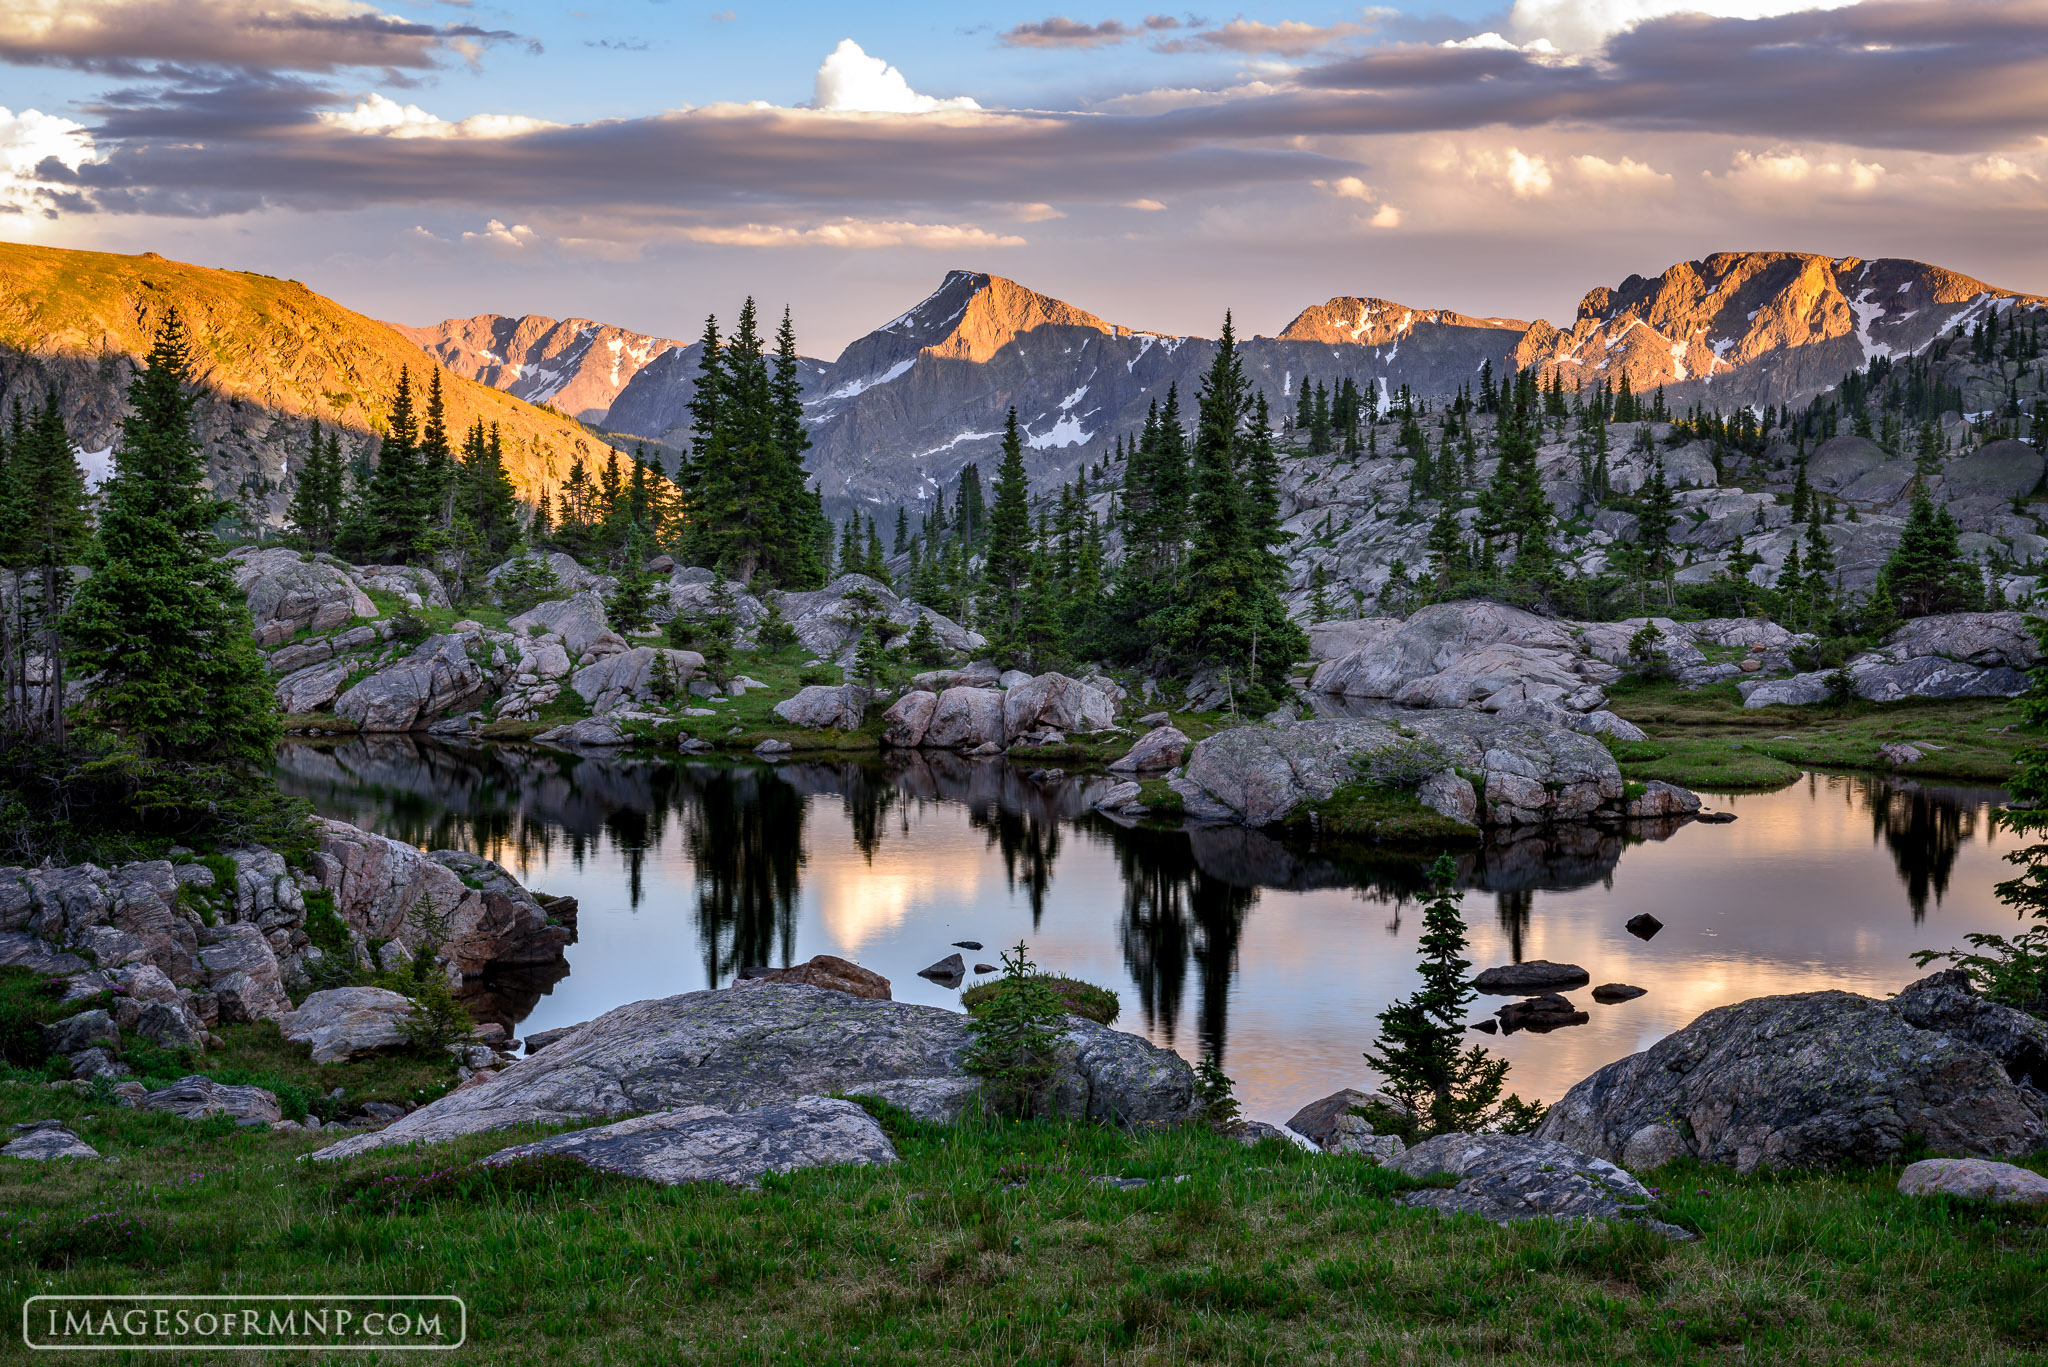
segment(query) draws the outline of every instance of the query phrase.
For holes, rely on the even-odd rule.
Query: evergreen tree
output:
[[[1671,529],[1677,518],[1677,499],[1666,478],[1663,460],[1660,454],[1653,463],[1651,476],[1641,495],[1638,514],[1638,541],[1648,571],[1665,582],[1667,608],[1673,604],[1671,575],[1675,567],[1674,542]]]
[[[437,367],[431,371],[426,413],[421,426],[418,452],[419,464],[418,514],[423,521],[437,521],[444,525],[452,519],[454,511],[455,475],[453,456],[446,426],[441,370]]]
[[[1550,526],[1553,512],[1543,491],[1537,459],[1540,428],[1534,405],[1534,385],[1526,376],[1517,381],[1512,401],[1504,398],[1499,428],[1499,459],[1493,479],[1480,498],[1480,530],[1483,536],[1502,542],[1514,552],[1517,577],[1533,580],[1547,574],[1551,566]]]
[[[772,542],[764,566],[772,580],[790,590],[801,591],[822,587],[826,577],[821,548],[830,532],[818,492],[806,483],[803,453],[812,446],[804,420],[801,370],[790,312],[786,307],[776,338],[775,367],[769,390],[773,413],[778,534]]]
[[[298,482],[286,514],[286,523],[312,552],[327,551],[333,546],[341,528],[345,504],[344,475],[337,431],[324,433],[321,423],[315,418],[310,427],[307,456],[299,472]]]
[[[1465,555],[1464,532],[1457,515],[1457,510],[1451,500],[1445,499],[1440,504],[1426,543],[1436,581],[1439,596],[1448,594],[1454,571]]]
[[[907,553],[911,548],[911,539],[906,508],[899,504],[896,518],[893,549],[892,553],[899,555]]]
[[[1462,1048],[1466,1033],[1465,1012],[1478,995],[1468,980],[1467,937],[1455,890],[1456,862],[1443,854],[1428,871],[1433,894],[1424,911],[1423,929],[1418,941],[1422,982],[1417,992],[1389,1006],[1379,1014],[1380,1034],[1364,1058],[1385,1078],[1386,1090],[1409,1108],[1420,1134],[1471,1132],[1498,1127],[1517,1133],[1534,1127],[1543,1110],[1512,1095],[1501,1099],[1509,1062],[1491,1057],[1482,1047]]]
[[[280,732],[270,677],[252,639],[248,611],[211,529],[222,508],[203,488],[204,463],[191,428],[191,365],[186,330],[173,310],[157,334],[143,368],[131,385],[114,474],[104,487],[92,576],[79,590],[67,622],[77,664],[91,677],[86,705],[93,722],[126,739],[148,759],[263,767]]]
[[[982,617],[985,633],[999,650],[1014,651],[1021,647],[1020,630],[1024,620],[1026,592],[1031,572],[1031,525],[1029,511],[1029,483],[1022,455],[1022,444],[1014,406],[1007,413],[1001,460],[994,488],[994,503],[989,515],[987,545],[983,567],[984,591]]]
[[[459,510],[473,528],[482,545],[492,554],[501,555],[515,547],[520,539],[519,508],[516,492],[504,464],[501,434],[495,422],[486,433],[479,419],[465,440],[465,454],[459,477]],[[540,516],[535,516],[535,536],[545,536],[548,529]]]
[[[387,562],[403,562],[410,557],[414,540],[426,527],[421,499],[422,479],[419,463],[419,430],[409,369],[402,368],[373,474],[351,508],[341,538],[342,552],[353,558]]]
[[[606,612],[611,623],[622,632],[639,632],[650,624],[660,579],[647,569],[648,548],[645,530],[636,522],[628,530],[614,593],[606,601]]]
[[[13,437],[3,472],[8,508],[0,520],[0,565],[8,569],[13,583],[10,663],[10,711],[18,728],[44,733],[61,748],[65,739],[65,651],[59,629],[74,587],[70,567],[83,556],[90,538],[87,490],[55,393],[51,391],[33,421],[26,421],[17,407]],[[32,692],[29,686],[29,652],[42,661],[41,686]]]
[[[1307,647],[1306,634],[1288,617],[1278,594],[1259,488],[1251,468],[1267,458],[1258,448],[1271,444],[1252,429],[1257,413],[1238,353],[1231,318],[1227,313],[1218,351],[1201,390],[1192,462],[1193,480],[1185,587],[1163,625],[1162,642],[1187,667],[1223,666],[1244,683],[1254,705],[1282,689],[1288,667]]]
[[[882,542],[879,535],[876,520],[871,516],[868,521],[865,551],[863,557],[862,572],[886,586],[890,586],[891,582],[885,559]]]
[[[1908,519],[1897,548],[1881,569],[1873,589],[1873,600],[1903,618],[1982,609],[1983,596],[1981,578],[1959,552],[1957,523],[1945,507],[1937,511],[1922,486],[1916,484]]]

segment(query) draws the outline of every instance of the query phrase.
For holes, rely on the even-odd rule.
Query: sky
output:
[[[634,0],[567,6],[470,0],[0,0],[0,239],[185,259],[296,279],[360,312],[414,325],[485,312],[581,316],[683,340],[748,296],[794,311],[803,351],[824,357],[912,306],[955,267],[992,272],[1137,329],[1213,335],[1228,308],[1243,332],[1275,333],[1303,308],[1339,295],[1376,295],[1417,307],[1567,322],[1585,291],[1722,250],[1779,250],[1928,260],[2004,287],[2048,294],[2048,0],[1522,0],[1372,7],[1264,4],[1185,11],[901,0],[890,6]]]

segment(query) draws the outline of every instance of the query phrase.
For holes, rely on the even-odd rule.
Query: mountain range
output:
[[[1341,296],[1305,309],[1277,336],[1239,339],[1247,370],[1277,408],[1291,412],[1305,380],[1332,385],[1346,376],[1384,402],[1404,384],[1422,397],[1447,398],[1490,363],[1496,376],[1527,366],[1574,389],[1624,378],[1641,395],[1662,388],[1675,409],[1700,401],[1717,408],[1805,401],[1876,358],[1907,356],[2021,295],[1939,267],[1902,259],[1831,258],[1799,253],[1730,252],[1587,292],[1569,326],[1427,309],[1367,296]],[[1116,324],[997,275],[951,271],[933,294],[825,361],[804,362],[815,469],[830,507],[917,504],[972,460],[991,471],[1007,408],[1018,409],[1034,479],[1064,479],[1140,428],[1147,406],[1178,384],[1187,409],[1217,346],[1212,338],[1169,335]],[[582,321],[488,315],[417,330],[445,360],[455,337],[587,337],[580,350],[532,351],[553,392],[597,394],[618,381],[620,348],[651,341]],[[627,375],[607,410],[578,409],[578,415],[615,433],[678,445],[684,440],[699,347],[672,344]],[[510,369],[483,365],[462,372],[496,384]]]
[[[378,323],[288,280],[138,257],[0,243],[0,405],[57,390],[90,466],[114,443],[126,385],[166,305],[184,310],[209,394],[198,413],[218,492],[241,500],[252,518],[274,522],[282,515],[308,418],[342,427],[352,455],[371,451],[400,368],[432,359],[443,367],[451,425],[499,423],[515,481],[529,497],[562,479],[571,461],[644,440],[673,451],[684,443],[700,347],[580,318],[487,314],[420,327]],[[1278,336],[1239,339],[1247,371],[1281,415],[1291,413],[1304,385],[1351,379],[1382,403],[1405,385],[1424,398],[1449,397],[1491,364],[1496,377],[1527,365],[1574,388],[1624,378],[1642,395],[1662,387],[1673,408],[1803,402],[1878,358],[1909,356],[1993,310],[2042,300],[1917,261],[1731,251],[1586,292],[1569,326],[1416,307],[1366,295],[1340,296],[1304,309]],[[1217,341],[1131,328],[989,273],[953,270],[926,299],[825,359],[802,361],[814,471],[832,513],[920,504],[971,461],[992,473],[1007,409],[1017,408],[1033,479],[1049,484],[1097,461],[1177,384],[1188,415]],[[1990,410],[2004,397],[1982,379],[1965,381],[1965,407]]]

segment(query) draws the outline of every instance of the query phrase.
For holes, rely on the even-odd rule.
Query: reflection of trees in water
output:
[[[692,773],[693,800],[684,807],[684,838],[697,874],[697,921],[708,987],[714,987],[746,965],[788,964],[795,948],[797,895],[803,862],[804,797],[771,771],[700,768]]]
[[[1000,851],[1008,887],[1014,892],[1021,884],[1029,902],[1034,932],[1039,926],[1061,846],[1061,821],[1045,813],[1020,810],[1002,802],[992,802],[970,810],[970,823],[985,832],[988,846]]]
[[[1531,919],[1534,893],[1529,890],[1496,892],[1497,920],[1509,943],[1512,963],[1521,963],[1524,956],[1524,938]]]
[[[1937,907],[1945,896],[1959,853],[1976,836],[1978,808],[1996,796],[1972,789],[1928,789],[1915,784],[1896,784],[1860,779],[1854,784],[1872,820],[1873,840],[1881,840],[1888,849],[1903,884],[1915,925],[1924,920],[1930,895]]]
[[[1191,856],[1187,839],[1179,833],[1140,829],[1117,833],[1114,840],[1124,888],[1122,939],[1125,963],[1135,983],[1147,1030],[1156,1030],[1172,1043],[1190,964],[1196,973],[1200,994],[1196,1023],[1201,1048],[1221,1061],[1226,1043],[1229,991],[1247,918],[1259,895],[1257,889],[1228,883],[1202,870]]]

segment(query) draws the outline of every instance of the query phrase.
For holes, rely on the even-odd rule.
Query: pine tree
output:
[[[24,729],[42,732],[61,747],[65,739],[65,652],[60,630],[73,587],[70,567],[84,555],[90,537],[87,490],[55,392],[50,393],[32,422],[23,422],[19,409],[5,473],[11,507],[0,531],[0,564],[14,573],[13,674],[18,690],[11,709]],[[28,687],[28,655],[31,648],[43,663],[41,688],[31,697]]]
[[[1638,515],[1638,544],[1643,553],[1647,569],[1665,582],[1667,608],[1673,604],[1671,577],[1674,566],[1674,543],[1670,529],[1677,518],[1677,499],[1666,478],[1663,460],[1660,454],[1653,462],[1651,476],[1642,493]]]
[[[870,516],[868,523],[865,549],[861,571],[886,586],[890,586],[891,582],[885,559],[882,542],[879,535],[876,520]]]
[[[1031,571],[1031,526],[1029,510],[1029,481],[1022,455],[1021,437],[1014,406],[1007,413],[1001,460],[994,488],[994,503],[989,515],[987,545],[983,567],[984,591],[982,616],[985,632],[999,650],[1013,652],[1022,647],[1020,636],[1026,605],[1026,592]]]
[[[300,469],[297,486],[286,514],[286,523],[312,552],[326,551],[332,547],[340,530],[344,511],[345,495],[338,432],[323,433],[322,424],[315,418],[310,427],[307,456]]]
[[[464,461],[459,476],[459,507],[485,548],[493,554],[504,554],[517,545],[520,535],[518,497],[504,464],[501,434],[495,422],[486,433],[479,419],[466,440]],[[535,516],[535,536],[545,536],[548,529],[541,515]]]
[[[211,529],[222,507],[203,490],[204,463],[191,428],[191,364],[186,329],[172,310],[157,335],[142,370],[132,384],[114,473],[103,488],[98,537],[91,560],[94,572],[78,592],[67,626],[79,667],[90,676],[86,706],[95,724],[123,737],[149,759],[265,766],[280,732],[271,680],[252,638],[248,611]]]
[[[1465,1012],[1478,995],[1468,980],[1467,937],[1455,890],[1456,862],[1443,854],[1428,871],[1433,894],[1424,911],[1422,932],[1418,941],[1422,983],[1416,992],[1379,1013],[1380,1033],[1365,1060],[1383,1075],[1387,1092],[1405,1103],[1422,1134],[1469,1132],[1498,1127],[1513,1131],[1527,1131],[1541,1117],[1542,1107],[1501,1095],[1509,1065],[1480,1047],[1462,1048],[1466,1033]]]
[[[1912,618],[1950,612],[1980,610],[1983,598],[1981,579],[1972,566],[1962,558],[1958,543],[1959,528],[1947,508],[1935,509],[1924,488],[1916,483],[1908,520],[1898,545],[1879,573],[1872,595],[1874,601],[1891,609],[1899,618]]]
[[[426,413],[421,426],[418,454],[419,462],[419,487],[417,495],[417,513],[423,522],[435,522],[444,525],[452,519],[454,511],[455,475],[453,456],[447,431],[441,373],[438,367],[431,371]]]
[[[896,517],[893,550],[892,554],[903,555],[911,550],[911,539],[907,511],[904,506],[899,505]]]
[[[409,368],[402,368],[374,471],[366,487],[358,489],[358,497],[347,518],[341,539],[344,553],[356,558],[401,563],[410,556],[414,540],[425,528],[421,502],[422,482],[418,456],[419,432]]]
[[[1440,503],[1438,513],[1432,524],[1427,542],[1439,596],[1448,594],[1454,571],[1465,555],[1464,532],[1452,500],[1446,499]]]
[[[1499,460],[1490,486],[1481,494],[1479,528],[1483,536],[1504,542],[1514,552],[1517,577],[1534,580],[1550,572],[1552,555],[1549,531],[1553,513],[1543,490],[1537,460],[1540,431],[1534,405],[1534,385],[1526,376],[1517,381],[1512,399],[1504,398],[1499,428]]]
[[[611,623],[621,631],[630,633],[642,630],[650,624],[660,581],[658,577],[647,569],[648,549],[645,530],[636,522],[628,530],[614,592],[606,601],[606,612]]]
[[[771,581],[791,590],[802,591],[821,587],[827,578],[820,548],[830,531],[818,492],[806,483],[803,455],[812,445],[804,420],[801,371],[790,311],[786,308],[777,333],[774,373],[769,386],[776,460],[772,482],[777,503],[776,527],[762,565]]]

